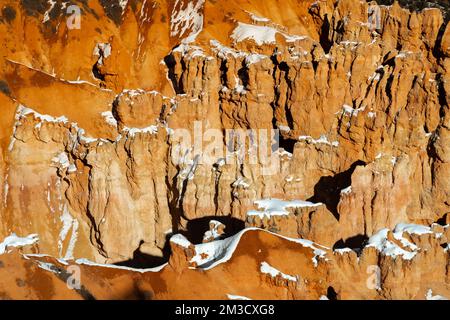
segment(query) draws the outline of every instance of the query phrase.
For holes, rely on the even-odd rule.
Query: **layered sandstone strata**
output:
[[[297,288],[273,293],[276,298],[319,298],[332,286],[339,298],[423,298],[427,278],[408,289],[399,287],[395,273],[412,282],[432,264],[436,271],[436,290],[448,290],[446,237],[420,240],[429,249],[420,251],[404,266],[397,250],[394,257],[371,248],[367,240],[383,230],[411,224],[443,228],[450,223],[449,206],[448,94],[449,32],[445,18],[439,9],[410,10],[395,3],[389,6],[355,0],[325,1],[160,1],[74,1],[81,13],[79,29],[69,25],[66,1],[1,1],[0,39],[3,44],[0,65],[0,130],[1,236],[39,234],[38,252],[66,260],[83,258],[102,263],[134,263],[138,256],[147,261],[179,261],[171,266],[180,272],[191,265],[182,261],[184,249],[169,242],[172,235],[183,234],[195,245],[228,237],[247,227],[259,227],[286,237],[306,239],[327,248],[331,267],[296,270],[287,268],[286,274],[305,272],[324,283],[312,285],[304,292]],[[269,233],[248,233],[238,242],[251,251],[252,241],[272,249],[283,239]],[[368,265],[380,265],[384,288],[382,292],[364,289]],[[344,278],[360,272],[354,288],[337,281],[336,268]],[[202,237],[210,228],[210,219],[227,225],[218,235],[213,225],[208,236]],[[151,291],[159,298],[182,298],[187,292],[157,296],[156,288]],[[186,272],[186,287],[198,276],[194,270]],[[242,142],[228,139],[237,132],[246,136]],[[224,292],[203,292],[211,297],[224,298]],[[335,253],[348,246],[355,251]],[[214,140],[216,150],[208,149]],[[225,272],[219,268],[211,273]]]

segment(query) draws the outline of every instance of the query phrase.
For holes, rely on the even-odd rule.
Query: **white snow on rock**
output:
[[[103,264],[94,262],[87,259],[81,258],[76,260],[75,259],[75,263],[83,265],[94,266],[108,268],[118,269],[131,271],[140,273],[153,272],[157,272],[161,271],[164,267],[168,265],[168,263],[166,263],[160,266],[152,268],[143,269],[139,269],[128,267],[109,264]]]
[[[403,249],[396,244],[388,240],[387,239],[387,235],[390,229],[386,228],[379,231],[370,238],[366,247],[374,247],[380,252],[387,256],[395,258],[395,257],[399,256],[406,260],[411,260],[416,254],[415,250],[411,252]]]
[[[228,299],[231,300],[253,300],[244,296],[235,295],[227,294]]]
[[[53,162],[57,164],[62,168],[67,168],[71,165],[70,164],[67,153],[66,152],[62,152],[58,154],[58,155],[53,158],[52,159]]]
[[[287,42],[292,42],[305,39],[307,37],[303,36],[289,35],[278,30],[272,27],[254,25],[238,22],[238,26],[233,30],[231,37],[234,41],[236,43],[251,39],[255,41],[257,45],[270,44],[276,43],[276,33],[280,34],[285,37]]]
[[[248,54],[242,51],[238,51],[232,48],[226,46],[220,43],[219,41],[215,40],[210,40],[210,44],[212,48],[217,54],[220,58],[225,59],[229,56],[233,56],[235,58],[242,57],[244,57]]]
[[[108,124],[114,127],[117,127],[117,121],[114,117],[111,111],[104,111],[106,112],[102,112],[101,115],[105,120]]]
[[[278,32],[276,29],[270,27],[264,26],[259,26],[247,24],[239,22],[237,27],[234,30],[231,37],[235,42],[241,42],[245,40],[251,39],[255,41],[257,45],[269,44],[277,42],[275,37]]]
[[[244,86],[241,82],[241,79],[235,76],[235,80],[236,86],[235,84],[234,92],[240,94],[246,94],[247,92],[247,91]]]
[[[22,125],[21,120],[31,115],[34,119],[40,121],[35,125],[35,129],[40,130],[43,123],[60,123],[65,124],[69,123],[68,118],[64,116],[56,117],[49,115],[42,114],[32,109],[19,104],[16,111],[15,120],[16,120],[8,149],[10,152],[13,150],[16,139],[15,135],[18,127]],[[78,143],[90,143],[99,141],[99,140],[104,142],[107,140],[89,137],[85,135],[85,129],[79,128],[77,122],[71,122],[69,130],[71,129],[75,129],[76,134],[70,133],[71,141],[74,145]],[[55,162],[60,162],[65,163],[64,159],[58,156],[58,160],[54,158]]]
[[[50,122],[57,123],[59,122],[66,123],[69,121],[68,120],[65,116],[55,117],[48,115],[41,114],[33,110],[22,105],[19,105],[16,114],[16,120],[19,120],[28,115],[33,115],[35,119],[39,120],[41,122]]]
[[[353,250],[349,248],[343,248],[339,249],[335,249],[334,252],[343,255],[341,254],[352,252]]]
[[[68,119],[64,116],[59,117],[55,117],[48,115],[41,114],[31,109],[19,104],[16,111],[15,118],[15,123],[13,129],[13,131],[8,149],[10,152],[13,150],[16,139],[15,136],[17,129],[21,124],[21,119],[25,118],[29,115],[32,115],[35,119],[40,122],[34,126],[38,129],[42,128],[41,127],[43,122],[49,122],[56,123],[60,122],[63,123],[67,123]]]
[[[201,48],[197,46],[184,43],[179,44],[176,48],[171,51],[173,52],[177,52],[181,53],[182,56],[187,58],[188,60],[192,59],[196,57],[201,57],[205,59],[206,55],[202,48]]]
[[[210,220],[209,224],[210,226],[210,230],[209,230],[204,233],[203,240],[216,240],[220,238],[221,236],[221,234],[219,234],[219,228],[225,227],[226,226],[222,223],[216,220]]]
[[[329,249],[327,248],[316,244],[309,240],[301,239],[295,239],[282,236],[260,228],[246,228],[233,236],[222,240],[217,240],[210,242],[195,245],[195,256],[190,261],[190,263],[195,263],[198,268],[205,270],[211,269],[220,264],[230,260],[241,239],[242,235],[249,231],[253,231],[257,230],[262,232],[266,232],[289,241],[297,243],[304,247],[311,248],[314,254],[312,259],[314,266],[318,265],[318,258],[322,258],[326,260],[325,256],[326,252],[322,249]]]
[[[278,276],[282,277],[284,279],[289,280],[287,281],[297,282],[297,278],[291,275],[286,274],[269,265],[268,263],[264,261],[264,262],[261,263],[260,270],[263,274],[267,274],[271,276],[272,278],[276,278]]]
[[[426,294],[426,300],[449,300],[449,299],[443,296],[439,295],[434,295],[433,297],[433,294],[432,289],[429,289]]]
[[[315,139],[310,136],[299,136],[298,140],[301,141],[305,141],[312,144],[324,144],[329,145],[334,147],[338,147],[339,146],[339,142],[337,141],[330,142],[326,136],[324,135],[322,135],[318,138],[320,139]]]
[[[118,95],[118,99],[119,98],[124,95],[131,98],[134,97],[145,94],[146,92],[145,90],[141,89],[125,89]]]
[[[122,9],[122,13],[124,11],[128,2],[128,0],[119,0],[119,5],[120,5]]]
[[[252,53],[248,55],[247,55],[245,59],[245,64],[248,66],[252,64],[255,64],[267,58],[269,58],[265,55],[260,54]]]
[[[158,131],[158,127],[155,125],[150,125],[150,126],[143,128],[134,128],[124,127],[123,130],[125,132],[129,135],[127,136],[133,137],[138,133],[144,134],[147,133],[152,134],[156,134]]]
[[[270,22],[271,20],[265,17],[262,17],[255,14],[251,12],[247,11],[245,11],[248,15],[249,13],[250,18],[255,22],[259,22],[266,23]]]
[[[185,2],[182,0],[176,0],[172,11],[171,18],[171,29],[170,35],[173,37],[177,36],[181,37],[185,35],[189,31],[191,32],[181,41],[184,43],[189,43],[194,41],[203,28],[203,15],[202,10],[205,0],[187,1],[187,5],[185,7]]]
[[[406,232],[410,234],[415,234],[419,235],[428,234],[434,233],[433,232],[430,227],[425,226],[421,225],[413,224],[412,224],[401,223],[397,224],[394,230],[394,234],[396,233],[400,234],[404,232]]]
[[[308,201],[298,200],[293,200],[289,201],[277,199],[265,199],[259,200],[253,202],[258,205],[258,209],[262,210],[264,211],[255,210],[251,210],[247,212],[247,216],[259,216],[262,220],[265,216],[269,218],[272,216],[276,216],[287,215],[289,214],[288,208],[315,207],[323,205],[320,203],[313,203]]]
[[[352,187],[350,186],[346,188],[345,188],[340,191],[340,194],[350,194],[352,191]]]
[[[184,248],[187,248],[192,245],[190,241],[184,236],[181,234],[175,234],[170,238],[170,242],[172,242]]]
[[[2,243],[0,243],[0,254],[4,254],[8,248],[13,247],[22,247],[27,245],[31,245],[39,241],[39,238],[37,234],[31,234],[26,237],[21,237],[17,236],[14,232],[12,234],[4,239]]]
[[[393,242],[388,240],[387,237],[389,231],[388,227],[379,231],[375,234],[369,239],[367,247],[374,247],[380,252],[387,256],[393,257],[394,258],[398,256],[405,260],[411,260],[416,255],[420,248],[403,237],[403,233],[422,235],[425,234],[433,233],[430,227],[420,225],[412,224],[400,223],[396,225],[393,231],[393,237],[401,243],[402,247]]]
[[[356,116],[359,112],[364,111],[365,108],[359,108],[355,109],[351,106],[346,104],[345,103],[342,107],[344,113],[347,114],[351,115],[351,116],[355,115]]]
[[[210,45],[214,52],[216,52],[218,57],[227,60],[229,55],[236,59],[239,58],[244,58],[244,61],[247,67],[253,64],[259,63],[261,61],[270,58],[266,55],[255,53],[250,53],[236,50],[232,48],[222,45],[219,41],[215,40],[210,40]]]

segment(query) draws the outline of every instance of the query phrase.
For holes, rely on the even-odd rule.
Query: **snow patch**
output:
[[[235,43],[244,41],[245,40],[255,40],[256,44],[260,46],[264,44],[271,44],[276,43],[276,33],[280,34],[285,37],[287,42],[293,42],[307,38],[306,36],[289,35],[278,30],[272,27],[254,25],[238,22],[238,26],[233,30],[231,37]]]
[[[114,117],[111,111],[104,111],[106,112],[102,112],[101,115],[105,120],[108,124],[114,127],[116,127],[118,126],[117,121]]]
[[[340,249],[335,249],[334,252],[342,255],[343,254],[348,253],[353,251],[352,249],[348,248],[342,248]]]
[[[307,141],[308,143],[315,144],[326,144],[334,147],[338,147],[339,146],[339,142],[337,141],[330,142],[326,136],[324,135],[322,135],[318,138],[320,139],[315,139],[310,136],[299,136],[298,140],[301,141]]]
[[[253,300],[244,296],[235,295],[227,294],[228,299],[231,300]]]
[[[247,212],[247,216],[259,216],[262,220],[265,216],[270,219],[273,216],[280,216],[289,214],[288,208],[316,207],[323,205],[320,203],[313,203],[308,201],[298,200],[293,200],[289,201],[277,199],[265,199],[259,200],[253,202],[258,205],[258,209],[263,209],[263,211],[255,210],[251,210]]]
[[[56,157],[52,158],[52,161],[57,164],[62,168],[64,169],[69,167],[70,165],[70,164],[67,153],[65,152],[60,152]]]
[[[282,272],[271,266],[266,262],[262,262],[260,267],[260,271],[264,274],[268,274],[273,278],[277,278],[275,277],[280,276],[284,279],[289,280],[287,281],[297,282],[297,278],[291,275],[288,275]]]
[[[17,236],[14,232],[12,234],[4,239],[2,243],[0,243],[0,254],[4,254],[8,248],[13,247],[22,247],[27,245],[31,245],[39,241],[39,238],[37,234],[31,234],[26,237],[21,237]]]
[[[221,238],[221,234],[219,234],[219,230],[220,228],[224,228],[225,226],[224,224],[216,220],[210,220],[209,224],[210,226],[210,230],[209,230],[204,233],[203,240],[216,240]]]
[[[440,295],[434,295],[433,297],[433,294],[432,289],[429,289],[426,294],[426,300],[447,300],[449,299],[445,297]]]
[[[184,248],[187,248],[192,245],[190,241],[184,236],[181,234],[175,234],[170,238],[170,242],[172,242]]]
[[[184,43],[179,44],[176,48],[171,51],[173,52],[177,52],[181,53],[182,56],[187,58],[188,60],[192,59],[196,57],[206,57],[205,53],[204,53],[203,49],[197,46],[191,45]]]
[[[171,18],[170,35],[173,37],[178,36],[180,37],[186,34],[190,29],[190,32],[188,36],[181,41],[184,43],[189,43],[194,41],[203,28],[203,17],[202,10],[205,0],[189,1],[188,0],[186,8],[182,8],[185,4],[183,0],[176,0],[172,11]]]
[[[128,0],[119,0],[119,4],[122,9],[122,11],[123,13],[125,9],[128,2]]]
[[[247,11],[245,11],[248,15],[249,13],[250,18],[255,22],[259,22],[266,23],[270,22],[271,20],[265,17],[262,17],[255,14],[251,12]]]
[[[420,248],[403,237],[403,233],[414,234],[420,235],[433,233],[430,227],[420,225],[412,224],[400,223],[396,225],[393,231],[393,237],[401,243],[402,247],[391,241],[387,239],[389,229],[386,228],[379,231],[375,234],[369,239],[367,247],[373,247],[383,254],[394,258],[399,256],[405,260],[411,260],[416,255]]]
[[[309,240],[289,238],[260,228],[246,228],[233,236],[225,239],[195,245],[195,249],[196,255],[189,262],[194,263],[198,266],[196,267],[204,270],[208,270],[231,259],[235,250],[236,249],[243,234],[249,231],[256,231],[266,232],[289,241],[297,243],[305,247],[313,249],[314,256],[312,259],[314,266],[318,265],[318,258],[325,258],[326,251],[318,247],[326,248],[317,244],[316,244]]]
[[[345,104],[341,107],[343,108],[343,112],[344,114],[348,114],[352,116],[354,115],[356,116],[359,112],[364,111],[365,108],[364,107],[355,109],[349,105]]]

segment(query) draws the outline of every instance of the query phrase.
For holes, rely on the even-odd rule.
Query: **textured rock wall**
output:
[[[1,235],[39,233],[39,250],[56,257],[82,258],[111,263],[133,260],[137,254],[168,259],[169,237],[180,231],[194,242],[200,242],[211,218],[226,223],[225,235],[230,235],[246,226],[261,227],[291,237],[308,239],[331,248],[347,246],[361,250],[365,240],[384,228],[393,229],[398,223],[449,224],[449,203],[448,98],[449,30],[440,9],[410,11],[395,3],[388,7],[356,0],[324,1],[190,1],[128,1],[122,10],[117,1],[73,1],[82,9],[81,29],[68,29],[64,4],[58,0],[53,7],[45,1],[3,1],[0,28],[2,51],[0,82],[0,131]],[[256,139],[245,143],[260,148],[271,144],[257,139],[273,129],[279,130],[280,142],[271,149],[275,159],[273,168],[260,157],[252,162],[244,149],[244,162],[236,152],[225,153],[229,129],[254,131]],[[249,217],[247,211],[258,208],[254,200],[270,198],[306,200],[323,205],[289,209],[285,216]],[[417,261],[417,270],[425,268],[427,257],[435,256],[440,281],[449,277],[442,268],[448,259],[440,245],[436,244]],[[356,253],[337,255],[336,263],[345,275],[355,270],[364,273],[366,265],[355,266]],[[416,297],[417,291],[386,291],[368,298]],[[221,151],[202,158],[212,138],[217,140]],[[355,297],[351,289],[335,283],[341,298]],[[384,282],[393,289],[399,281],[386,274]],[[414,282],[414,275],[400,266],[406,281]],[[368,250],[364,257],[372,262],[380,258]],[[182,13],[191,8],[194,13],[187,20]],[[381,260],[382,269],[391,267],[392,262]]]

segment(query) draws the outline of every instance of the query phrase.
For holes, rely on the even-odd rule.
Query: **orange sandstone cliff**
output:
[[[450,296],[449,240],[450,236],[450,80],[450,36],[446,11],[438,5],[418,8],[395,2],[391,4],[353,0],[226,0],[75,0],[0,0],[0,239],[0,297],[14,299],[445,299]]]

